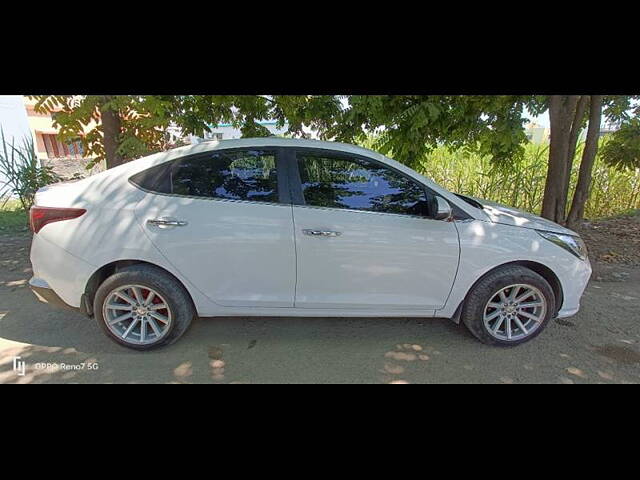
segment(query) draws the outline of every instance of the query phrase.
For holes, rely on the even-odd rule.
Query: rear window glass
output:
[[[171,182],[171,174],[170,170],[175,162],[169,162],[151,168],[137,174],[133,175],[130,179],[131,182],[144,189],[152,192],[169,194],[172,193]]]
[[[132,177],[131,181],[144,189],[159,193],[210,198],[272,202],[279,202],[275,152],[262,150],[242,150],[240,151],[216,151],[188,157],[151,168]]]

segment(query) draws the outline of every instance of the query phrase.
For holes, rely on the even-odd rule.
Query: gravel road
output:
[[[114,344],[104,336],[94,322],[77,313],[57,310],[38,302],[27,286],[31,273],[28,257],[29,234],[0,235],[0,383],[396,383],[640,383],[640,267],[595,263],[596,272],[586,290],[581,311],[573,318],[553,321],[536,340],[514,348],[493,348],[479,343],[463,328],[443,319],[219,318],[199,319],[179,342],[167,348],[146,353],[134,352]],[[25,376],[18,376],[13,368],[15,355],[25,362]]]

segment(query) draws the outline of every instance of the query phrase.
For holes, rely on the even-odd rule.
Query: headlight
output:
[[[587,256],[587,250],[586,245],[582,239],[578,236],[576,236],[536,230],[541,236],[550,241],[570,252],[582,260],[586,260]]]

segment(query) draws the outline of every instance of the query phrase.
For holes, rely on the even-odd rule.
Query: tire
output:
[[[195,315],[195,309],[188,293],[181,283],[161,269],[151,265],[133,265],[120,270],[106,279],[97,290],[94,300],[94,309],[96,321],[105,334],[117,343],[126,347],[138,350],[149,350],[174,343],[186,332]],[[141,314],[139,309],[119,297],[114,297],[116,291],[128,298],[135,300],[146,313]],[[135,288],[143,298],[150,299],[148,303],[151,307],[144,307],[137,301],[138,297],[135,293]],[[110,327],[108,323],[128,314],[130,309],[132,318],[115,323]],[[137,321],[126,338],[122,337],[133,322]],[[114,303],[122,306],[122,310],[113,308]],[[165,305],[167,309],[154,309]],[[154,295],[149,295],[153,291]]]
[[[533,339],[542,332],[555,312],[556,302],[552,288],[544,278],[532,270],[521,266],[514,265],[499,268],[485,275],[471,289],[466,299],[462,312],[461,320],[472,334],[482,342],[489,345],[506,346],[515,346]],[[501,290],[508,299],[512,290],[520,286],[518,296],[528,292],[527,285],[532,293],[527,300],[520,301],[517,305],[541,305],[534,307],[524,307],[520,309],[512,302],[502,303],[505,298],[500,296]],[[527,333],[515,324],[518,320]],[[494,333],[490,332],[498,325],[498,329]],[[539,321],[534,321],[531,317],[538,317]],[[507,335],[514,336],[508,340]],[[490,305],[497,305],[497,309]]]

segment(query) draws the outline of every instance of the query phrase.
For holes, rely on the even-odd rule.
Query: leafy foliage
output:
[[[327,136],[346,142],[363,141],[370,133],[379,133],[379,138],[373,147],[385,154],[391,154],[398,160],[411,166],[415,166],[417,159],[441,145],[457,150],[462,148],[484,155],[490,155],[497,164],[504,164],[522,156],[526,140],[524,129],[525,122],[524,109],[537,113],[544,108],[544,99],[536,97],[493,96],[349,96],[348,101],[349,105],[336,119],[335,125],[327,130]]]
[[[378,135],[374,148],[407,164],[414,165],[417,158],[443,144],[455,150],[463,147],[483,155],[490,155],[497,164],[507,164],[523,155],[524,134],[525,108],[535,115],[547,109],[545,97],[505,96],[463,96],[369,95],[333,96],[320,95],[292,96],[257,96],[188,96],[176,97],[173,119],[186,133],[199,134],[209,130],[209,125],[228,123],[241,130],[244,136],[268,136],[270,131],[256,123],[262,120],[275,119],[280,128],[288,125],[287,135],[306,137],[305,131],[315,130],[321,138],[347,142],[363,141],[371,134]]]
[[[59,139],[64,142],[81,141],[86,156],[93,161],[86,166],[91,169],[97,162],[105,160],[104,137],[103,126],[100,121],[101,113],[107,110],[118,112],[121,122],[121,130],[117,140],[119,146],[118,153],[127,160],[166,149],[168,140],[165,132],[170,123],[170,114],[174,111],[175,97],[171,96],[62,96],[47,95],[43,96],[31,96],[36,100],[35,111],[41,113],[51,113],[54,127],[59,128]],[[90,126],[90,130],[85,135],[85,129]]]
[[[281,96],[251,95],[227,96],[199,96],[174,96],[172,119],[186,134],[200,135],[205,131],[210,131],[212,126],[228,123],[241,130],[244,137],[259,137],[270,136],[271,132],[257,122],[265,120],[275,120],[279,129],[288,124],[288,134],[294,136],[305,136],[304,127],[315,129],[322,134],[334,123],[336,115],[341,111],[339,97],[331,96],[310,96],[300,95],[296,96],[286,95]]]
[[[41,166],[36,154],[32,138],[29,134],[23,138],[21,147],[16,147],[12,139],[11,145],[5,140],[4,132],[0,130],[1,145],[0,158],[0,173],[7,179],[0,183],[0,198],[5,198],[1,205],[7,204],[11,194],[17,195],[23,209],[28,210],[33,204],[36,191],[40,188],[60,180],[50,167]]]
[[[629,169],[640,168],[640,118],[634,118],[623,124],[619,130],[609,136],[602,149],[601,155],[604,161],[608,164],[620,169]]]

